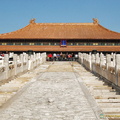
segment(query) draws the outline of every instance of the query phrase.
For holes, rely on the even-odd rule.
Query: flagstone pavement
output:
[[[73,67],[73,63],[67,62],[55,62],[51,63],[49,62],[42,65],[37,70],[42,74],[38,74],[38,76],[37,77],[33,79],[20,90],[19,91],[9,102],[0,109],[0,120],[97,120],[99,119],[88,101],[88,100],[81,87],[82,82],[80,83],[79,84],[80,75],[77,79],[76,73],[74,71]],[[79,66],[77,62],[75,64]]]

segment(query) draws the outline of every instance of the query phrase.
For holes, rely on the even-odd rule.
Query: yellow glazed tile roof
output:
[[[94,23],[31,23],[25,27],[16,31],[10,32],[11,33],[0,34],[0,39],[120,39],[120,33],[114,32],[110,30],[105,28],[99,24],[97,24],[93,22]]]

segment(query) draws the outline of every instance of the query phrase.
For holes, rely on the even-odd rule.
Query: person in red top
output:
[[[72,55],[70,54],[68,54],[68,61],[71,61],[72,57]]]
[[[48,53],[48,57],[49,61],[52,61],[53,56],[52,56],[51,52],[49,55]]]
[[[4,53],[0,55],[2,56],[3,57],[4,57]]]

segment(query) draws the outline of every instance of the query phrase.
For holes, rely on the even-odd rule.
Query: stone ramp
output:
[[[55,62],[54,64],[50,65],[48,69],[41,74],[38,78],[29,85],[23,93],[15,97],[11,104],[9,104],[5,109],[3,105],[3,107],[0,112],[0,116],[1,120],[99,120],[99,119],[92,108],[85,95],[82,89],[78,83],[75,73],[73,71],[72,64],[68,62]]]
[[[57,62],[53,62],[53,66],[52,64],[49,69],[46,71],[51,72],[73,72],[73,68],[70,63],[71,62],[65,62],[61,61],[59,62],[55,61]]]

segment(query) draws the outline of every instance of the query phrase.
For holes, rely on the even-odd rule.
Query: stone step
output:
[[[2,93],[1,95],[0,93],[0,106],[13,96],[13,94]]]
[[[110,113],[108,114],[113,113],[118,113],[116,114],[120,113],[120,108],[101,108],[103,112],[103,113],[107,114]]]
[[[20,90],[21,86],[20,85],[18,86],[8,86],[2,87],[0,88],[0,92],[17,92],[19,88]]]
[[[93,87],[94,89],[99,88],[97,89],[102,88],[110,88],[107,86],[105,86],[101,84],[86,84],[86,83],[84,84],[88,87]]]
[[[116,90],[112,91],[108,89],[102,89],[104,90],[100,89],[100,90],[95,89],[95,91],[93,88],[93,92],[100,92],[105,93],[112,92],[116,92],[114,91]]]
[[[96,90],[112,90],[112,87],[104,86],[93,86],[93,89]]]
[[[116,95],[116,92],[106,92],[108,93],[104,92],[93,92],[95,91],[91,92],[92,95],[97,96],[101,96],[108,95],[109,96]]]
[[[90,76],[95,77],[93,76],[91,76],[93,75],[86,73],[83,72],[79,73],[80,76],[87,79],[90,77],[92,77]],[[85,72],[86,72],[86,71],[85,70]],[[86,76],[87,76],[87,77],[86,78]]]
[[[105,116],[108,118],[110,119],[108,120],[120,120],[120,112],[114,112],[116,113],[112,112],[108,112],[106,114],[105,112]]]
[[[93,84],[91,85],[95,88],[113,88],[108,86],[107,85],[101,84]]]
[[[98,84],[96,85],[100,84],[98,85],[104,85],[104,82],[100,81],[90,81],[84,80],[85,84],[91,84],[89,85],[94,84],[92,85],[96,84],[94,85]]]
[[[120,99],[120,95],[104,95],[98,96],[100,95],[94,95],[94,98],[97,99]]]
[[[84,80],[86,81],[90,82],[88,81],[99,82],[103,82],[104,84],[104,81],[100,80],[100,79],[93,76],[89,77],[91,76],[87,77],[84,78],[88,78]],[[83,76],[82,75],[82,77],[83,77]]]
[[[96,80],[97,82],[98,78],[93,77],[95,76],[92,77],[87,75],[85,76],[81,76],[81,78],[82,78],[86,81],[87,80],[91,81],[89,80],[93,81],[91,80],[95,81]]]
[[[104,93],[102,94],[113,93],[113,94],[116,93],[117,95],[116,91],[113,91],[109,89],[93,89],[95,88],[91,89],[93,93]]]
[[[17,81],[13,81],[8,83],[7,83],[1,86],[2,87],[4,87],[15,86],[15,85],[18,86],[22,83]]]
[[[82,75],[80,76],[86,78],[86,80],[99,80],[99,78],[93,75],[87,75],[86,73],[86,77],[84,74],[84,76]]]
[[[112,119],[108,119],[110,120],[120,120],[120,112],[106,112],[105,115],[107,117]],[[114,119],[115,118],[117,119]]]
[[[27,77],[28,78],[25,77],[26,78],[21,78],[13,80],[1,86],[0,89],[1,92],[15,92],[19,90],[28,80],[25,80],[29,78]]]
[[[3,96],[5,95],[1,96],[0,94],[0,103],[3,102],[7,101],[10,97],[11,98],[10,94],[9,96]]]
[[[20,87],[22,85],[19,83],[20,84],[16,83],[18,84],[14,83],[16,84],[7,84],[3,86],[0,87],[1,88],[8,88],[11,87],[9,88],[14,87]]]
[[[115,108],[113,107],[118,108],[119,107],[120,109],[120,103],[99,103],[98,105],[103,108]]]
[[[102,91],[107,93],[108,92],[115,92],[117,90],[110,88],[112,87],[107,87],[109,86],[105,87],[101,86],[103,87],[99,86],[99,87],[92,86],[88,86],[86,85],[87,88],[91,91]]]
[[[109,90],[111,93],[112,89],[111,87],[97,87],[93,86],[95,87],[89,86],[87,86],[87,88],[93,91],[96,90]]]
[[[120,103],[120,99],[97,99],[95,100],[99,103]]]

